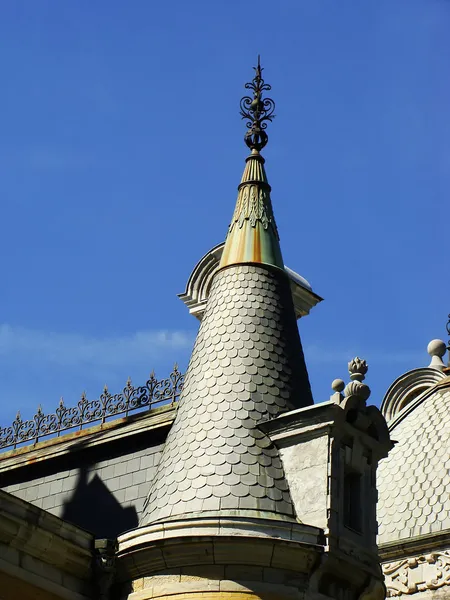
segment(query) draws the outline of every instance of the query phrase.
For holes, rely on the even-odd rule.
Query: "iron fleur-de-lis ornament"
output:
[[[267,145],[268,137],[266,132],[267,122],[271,122],[275,116],[274,114],[275,104],[271,98],[263,98],[263,91],[271,91],[271,86],[265,82],[262,76],[263,69],[260,64],[260,57],[258,54],[258,64],[254,68],[255,72],[255,76],[251,82],[245,84],[245,88],[253,91],[253,97],[247,95],[241,99],[240,106],[240,113],[243,119],[247,119],[246,125],[248,129],[244,138],[245,142],[250,149],[258,152]]]

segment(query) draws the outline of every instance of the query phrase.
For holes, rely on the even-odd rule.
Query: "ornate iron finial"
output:
[[[446,348],[448,353],[447,362],[447,366],[444,370],[444,373],[449,374],[450,374],[450,313],[448,316],[448,320],[446,326],[447,333],[449,337]]]
[[[448,320],[446,326],[447,333],[450,339],[450,314],[448,316]],[[447,349],[450,348],[450,340],[449,338],[447,344]]]
[[[246,144],[252,150],[260,151],[267,144],[268,138],[266,131],[267,125],[267,121],[272,121],[275,116],[273,113],[275,108],[275,104],[273,100],[269,98],[262,98],[262,92],[271,90],[271,86],[265,83],[262,74],[263,69],[260,64],[260,57],[258,54],[258,62],[257,67],[254,67],[255,73],[254,79],[250,82],[245,84],[245,88],[253,91],[253,98],[247,95],[241,99],[240,106],[240,113],[243,119],[247,119],[246,125],[248,129],[244,138]]]

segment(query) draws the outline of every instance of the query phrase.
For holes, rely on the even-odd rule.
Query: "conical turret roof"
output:
[[[290,410],[312,404],[311,392],[296,320],[289,280],[284,269],[270,198],[270,192],[260,151],[268,139],[262,126],[264,119],[271,120],[266,101],[261,99],[261,90],[271,88],[263,82],[259,62],[255,78],[250,86],[254,91],[253,108],[246,117],[253,118],[245,139],[252,151],[245,168],[219,271],[215,274],[204,314],[188,368],[176,418],[167,439],[141,518],[141,526],[157,521],[199,514],[250,511],[255,515],[279,519],[295,519],[294,510],[280,457],[269,437],[258,428],[258,423]]]

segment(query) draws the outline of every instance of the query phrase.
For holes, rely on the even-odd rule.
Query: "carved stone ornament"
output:
[[[370,388],[365,384],[358,381],[352,381],[347,384],[344,390],[344,394],[346,398],[355,397],[361,399],[365,403],[370,396],[371,392]]]
[[[450,550],[431,553],[415,557],[406,558],[398,561],[383,564],[382,567],[387,589],[387,596],[390,597],[400,596],[404,594],[413,594],[419,592],[436,589],[450,585]]]
[[[363,381],[368,370],[368,366],[366,361],[356,356],[353,360],[348,363],[348,368],[350,375],[351,380]]]
[[[115,540],[103,539],[95,540],[95,580],[98,594],[97,596],[98,600],[108,600],[110,596],[110,590],[115,578],[115,556],[117,548],[117,543]]]
[[[347,385],[344,390],[344,396],[347,398],[357,398],[361,400],[363,407],[370,396],[371,390],[367,385],[362,383],[368,370],[368,366],[365,360],[356,357],[348,363],[348,369],[351,381]]]

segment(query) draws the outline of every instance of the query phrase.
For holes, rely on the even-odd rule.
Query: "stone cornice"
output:
[[[91,572],[94,540],[92,535],[79,528],[64,521],[10,494],[0,491],[0,543],[24,553],[83,580],[89,580]]]
[[[407,540],[397,541],[381,544],[378,547],[380,558],[382,562],[399,560],[409,556],[413,556],[425,552],[430,552],[444,548],[450,547],[450,528],[437,533],[428,534],[414,537]]]
[[[383,458],[391,447],[391,441],[381,439],[377,440],[366,432],[361,430],[346,420],[346,409],[332,400],[285,413],[269,421],[264,421],[259,424],[260,429],[268,434],[277,447],[298,443],[300,439],[306,439],[328,434],[336,438],[357,437],[364,441],[364,445],[370,449],[378,459]],[[384,420],[376,407],[369,406],[370,417],[377,426],[380,418],[385,429]]]
[[[236,516],[219,513],[205,517],[183,519],[157,523],[131,531],[120,536],[118,540],[119,545],[117,556],[119,576],[135,578],[145,576],[163,569],[199,564],[237,564],[256,565],[268,567],[279,566],[288,569],[290,564],[296,571],[310,572],[323,552],[323,537],[321,529],[277,518],[267,519],[252,516],[248,516]]]
[[[92,600],[92,594],[88,592],[87,594],[78,592],[46,578],[40,574],[27,570],[0,557],[0,571],[3,593],[5,585],[14,591],[14,596],[6,596],[23,599],[23,588],[20,589],[20,596],[17,595],[17,585],[19,581],[24,585],[27,593],[26,598],[31,599],[37,598],[36,593],[39,593],[39,598],[45,598],[49,600]],[[37,560],[35,566],[38,568],[43,563]]]

